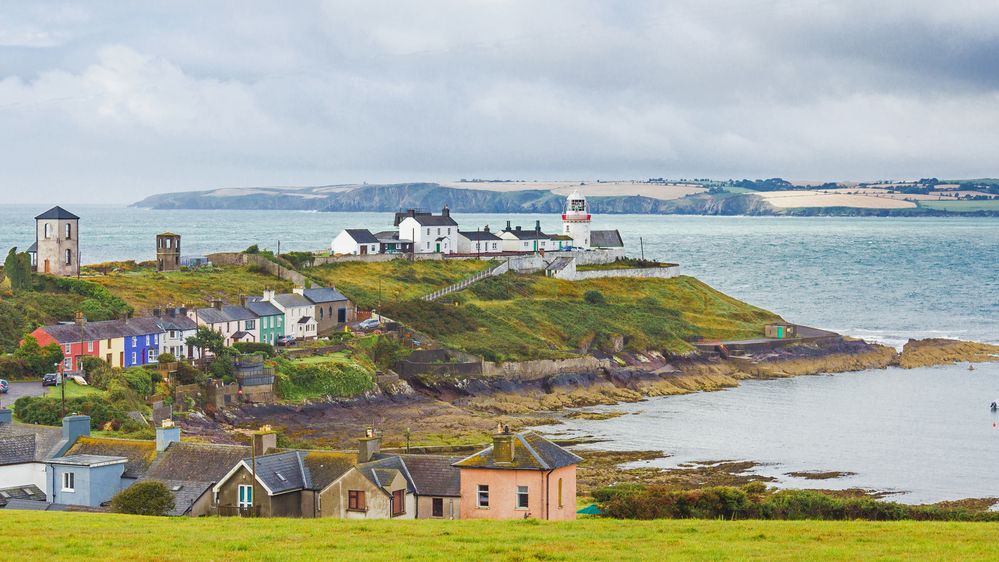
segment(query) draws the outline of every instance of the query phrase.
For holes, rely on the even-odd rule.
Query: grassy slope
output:
[[[777,319],[776,315],[724,295],[692,277],[682,276],[670,279],[609,278],[570,282],[539,276],[508,275],[483,281],[460,293],[458,298],[465,302],[451,314],[459,314],[476,327],[473,331],[454,331],[435,329],[427,320],[435,311],[423,311],[401,319],[457,348],[501,360],[567,357],[570,350],[582,348],[591,342],[601,347],[611,335],[625,335],[627,348],[638,350],[657,350],[682,353],[692,348],[683,338],[743,338],[760,336],[765,323]],[[592,305],[583,301],[584,293],[597,290],[606,298],[606,304]]]
[[[305,273],[330,285],[334,285],[362,308],[371,308],[377,306],[380,293],[382,302],[397,301],[417,298],[459,281],[491,266],[490,262],[473,260],[414,261],[399,259],[386,262],[369,263],[361,262],[345,262],[308,269]]]
[[[75,381],[67,380],[65,387],[65,395],[67,399],[101,393],[104,392],[95,387],[79,385]],[[47,387],[48,391],[46,396],[53,398],[62,398],[62,390],[59,385]]]
[[[0,549],[0,559],[44,560],[116,559],[123,560],[319,560],[652,560],[666,558],[700,560],[853,560],[880,559],[993,560],[999,555],[995,525],[980,523],[929,523],[701,521],[691,520],[642,521],[586,520],[564,523],[461,521],[368,521],[214,518],[155,518],[104,514],[33,512],[0,510],[0,522],[8,548]]]
[[[918,201],[918,206],[932,209],[956,212],[993,211],[999,211],[999,200],[982,200],[978,201],[972,200],[941,200],[939,201],[927,200]]]
[[[271,288],[281,292],[291,291],[292,284],[262,272],[257,272],[245,267],[217,267],[212,269],[158,273],[154,270],[142,269],[128,272],[89,276],[84,279],[104,286],[115,295],[123,299],[139,313],[148,313],[151,309],[170,305],[207,306],[212,298],[219,297],[231,303],[238,303],[240,295],[260,296],[265,288]]]

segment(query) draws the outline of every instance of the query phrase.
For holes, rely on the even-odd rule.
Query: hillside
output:
[[[694,520],[627,521],[589,519],[560,523],[529,521],[405,521],[395,520],[349,521],[330,519],[167,518],[81,513],[64,513],[0,510],[0,521],[8,548],[0,550],[0,560],[79,560],[83,559],[156,560],[318,560],[322,559],[381,560],[653,560],[666,558],[690,560],[846,560],[887,559],[950,560],[995,560],[999,555],[993,523],[769,521],[716,521]]]

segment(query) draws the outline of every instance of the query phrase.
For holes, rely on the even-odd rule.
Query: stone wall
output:
[[[305,277],[296,271],[284,267],[261,256],[257,255],[234,252],[222,253],[211,254],[206,257],[215,265],[242,266],[252,266],[257,267],[278,278],[290,281],[297,286],[304,286],[305,282]]]
[[[586,270],[582,271],[576,270],[572,280],[579,280],[614,277],[665,278],[671,278],[680,274],[679,270],[679,266],[669,266],[667,267],[639,268],[630,268],[607,270]]]
[[[589,356],[557,360],[539,360],[499,363],[483,362],[483,374],[492,377],[500,377],[512,380],[525,381],[536,380],[555,375],[583,373],[590,373],[603,369],[611,369],[611,360],[604,360]]]

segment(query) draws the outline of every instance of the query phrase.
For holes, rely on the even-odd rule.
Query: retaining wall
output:
[[[207,256],[210,261],[215,265],[242,266],[252,266],[257,267],[280,279],[289,280],[297,286],[304,286],[305,282],[305,277],[296,271],[288,269],[261,256],[257,255],[241,253],[217,253]]]
[[[555,375],[585,373],[591,373],[603,369],[611,369],[611,360],[603,360],[590,356],[558,360],[541,360],[510,362],[499,364],[488,362],[483,363],[483,374],[492,377],[501,377],[512,380],[525,381],[536,380]]]
[[[630,268],[607,270],[576,270],[571,280],[579,280],[614,277],[665,278],[671,278],[680,274],[679,270],[679,266],[670,266],[668,267],[640,268]]]

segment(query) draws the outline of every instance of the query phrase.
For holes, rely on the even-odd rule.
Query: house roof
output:
[[[225,305],[220,309],[212,307],[197,309],[196,313],[199,321],[211,324],[223,323],[237,321],[254,320],[258,316],[248,309],[238,305]]]
[[[522,240],[531,240],[550,239],[549,235],[534,229],[527,230],[523,229],[519,230],[515,229],[509,230],[502,231],[511,234],[516,238]]]
[[[10,499],[6,504],[5,509],[12,510],[31,510],[44,511],[48,510],[50,506],[55,504],[50,504],[45,501],[41,501],[26,499]]]
[[[53,220],[78,220],[81,218],[59,206],[56,206],[35,217],[36,220],[44,219]]]
[[[392,455],[383,453],[375,456],[376,460],[393,456],[401,460],[406,470],[407,478],[416,495],[456,497],[460,496],[460,471],[452,464],[462,459],[458,457],[451,457],[436,455],[403,454]]]
[[[488,240],[489,241],[497,241],[502,239],[493,232],[481,231],[459,231],[459,234],[469,240],[478,241]]]
[[[305,454],[300,451],[291,451],[256,457],[256,475],[258,479],[269,490],[271,495],[275,495],[301,489],[311,489],[312,485],[309,474],[306,470],[304,464]],[[244,457],[243,461],[248,468],[252,464],[250,459]]]
[[[590,246],[604,248],[621,247],[625,246],[618,230],[614,230],[591,230],[590,235]]]
[[[192,331],[197,329],[197,323],[192,319],[186,316],[180,315],[175,316],[162,316],[157,319],[157,323],[163,331]]]
[[[381,231],[373,234],[380,243],[389,243],[410,244],[414,241],[407,239],[402,239],[397,231]]]
[[[282,293],[274,296],[273,301],[285,308],[314,306],[312,305],[314,304],[303,296],[296,293]]]
[[[398,226],[401,222],[407,218],[413,218],[416,222],[422,226],[457,226],[457,222],[448,215],[434,215],[428,212],[415,212],[410,212],[396,213],[394,226]]]
[[[147,479],[146,480],[154,480],[163,483],[170,491],[174,498],[174,507],[166,515],[181,516],[188,514],[196,501],[206,493],[212,486],[215,482],[199,481],[156,479]]]
[[[24,462],[41,462],[58,453],[62,437],[62,429],[58,427],[16,423],[0,425],[0,465],[11,464],[18,464]]]
[[[261,297],[253,297],[253,299],[248,301],[245,307],[259,317],[280,316],[284,314],[281,311],[271,303],[266,301],[263,301]]]
[[[396,455],[385,455],[367,463],[357,464],[358,471],[370,481],[378,487],[384,489],[396,478],[398,474],[402,474],[407,482],[407,490],[411,492],[415,492],[415,488],[414,483],[404,462],[400,456]]]
[[[564,269],[571,264],[574,258],[568,257],[558,257],[545,267],[546,271],[560,271]]]
[[[136,479],[143,476],[156,456],[155,445],[154,441],[85,436],[79,438],[75,444],[67,451],[65,458],[72,456],[88,456],[119,457],[127,459],[123,477]]]
[[[150,317],[144,317],[126,320],[114,320],[90,322],[84,323],[83,334],[84,341],[93,341],[154,334],[158,334],[164,332],[159,319]],[[63,344],[79,342],[81,338],[80,327],[74,323],[45,326],[41,329],[58,342]]]
[[[312,484],[316,490],[321,490],[339,478],[353,467],[356,457],[355,453],[327,451],[303,451],[305,455],[303,460],[305,468],[309,473]]]
[[[215,483],[223,477],[247,455],[251,452],[247,446],[197,443],[181,441],[170,443],[164,451],[159,452],[143,477],[147,479],[208,482]]]
[[[84,466],[93,467],[128,463],[128,458],[117,456],[86,454],[73,454],[65,456],[48,459],[46,462],[53,464],[76,466]]]
[[[37,242],[34,242],[27,248],[26,253],[33,253],[37,254]]]
[[[308,316],[303,316],[303,317],[299,319],[298,324],[308,324],[312,322],[313,321],[312,317]]]
[[[347,297],[335,289],[322,287],[323,288],[314,288],[304,289],[303,292],[304,296],[310,301],[317,304],[321,303],[347,301]]]
[[[378,239],[367,229],[345,229],[345,232],[356,242],[362,244],[378,244]]]
[[[0,489],[0,507],[2,507],[12,500],[25,500],[43,502],[46,500],[46,495],[39,487],[33,484],[24,485]]]
[[[580,463],[582,458],[551,442],[535,432],[513,434],[513,463],[497,463],[494,458],[492,446],[455,463],[458,468],[481,468],[523,470],[550,470]]]

